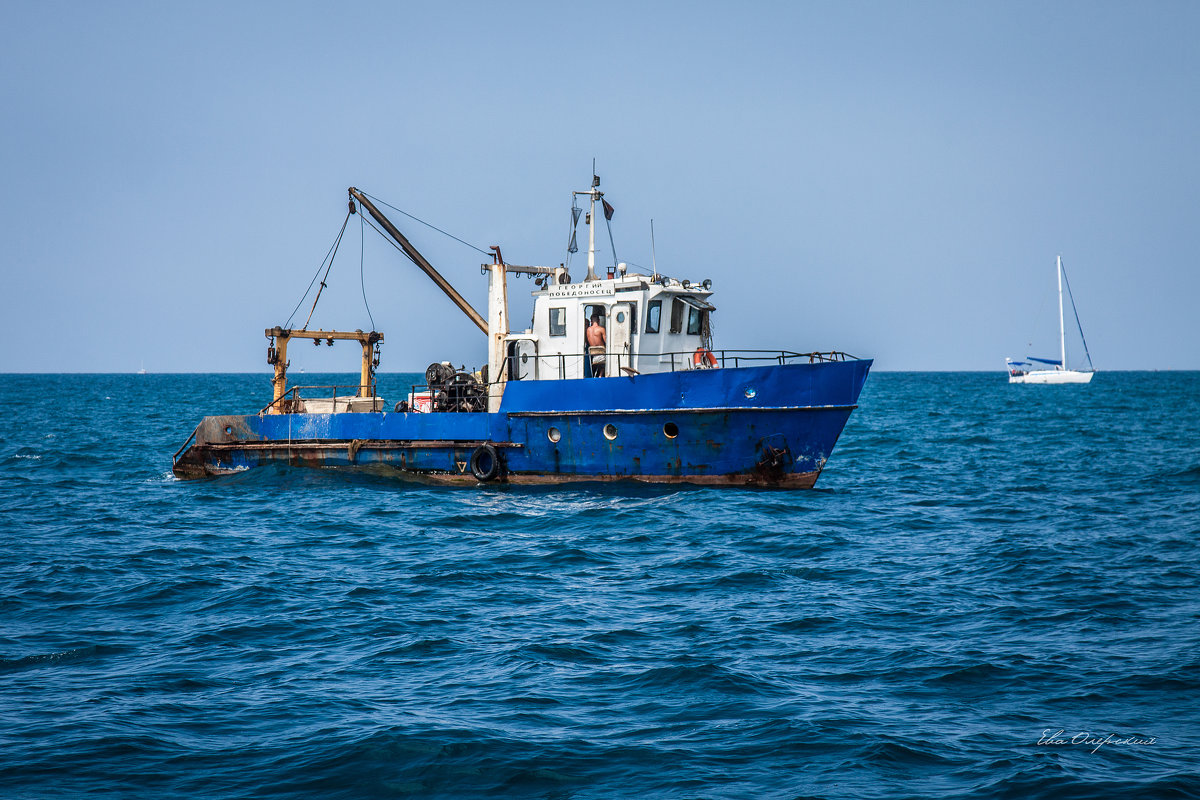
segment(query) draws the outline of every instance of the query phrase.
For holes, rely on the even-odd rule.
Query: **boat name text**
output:
[[[551,298],[560,298],[590,296],[609,295],[613,294],[613,288],[600,285],[579,284],[581,285],[569,286],[553,287],[548,290],[547,296]]]

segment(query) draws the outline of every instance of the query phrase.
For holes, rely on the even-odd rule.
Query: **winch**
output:
[[[473,374],[464,370],[456,370],[447,362],[436,362],[429,365],[425,373],[425,378],[432,396],[434,410],[442,412],[478,412],[485,411],[487,407],[487,390],[485,385]]]

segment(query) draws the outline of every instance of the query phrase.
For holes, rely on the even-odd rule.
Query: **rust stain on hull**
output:
[[[395,443],[355,440],[351,442],[295,442],[287,444],[264,442],[244,442],[238,445],[224,444],[204,444],[192,446],[174,465],[173,472],[179,479],[198,479],[235,474],[253,467],[274,464],[361,472],[426,483],[446,485],[475,486],[481,483],[469,470],[416,469],[408,466],[408,453],[396,450]],[[630,482],[656,484],[762,487],[788,489],[806,489],[814,486],[821,471],[788,473],[759,467],[750,472],[708,475],[689,474],[605,474],[506,472],[493,483],[527,485],[554,485],[585,482]],[[364,461],[360,456],[367,450],[385,451],[380,460]],[[478,444],[473,442],[443,443],[469,453]]]

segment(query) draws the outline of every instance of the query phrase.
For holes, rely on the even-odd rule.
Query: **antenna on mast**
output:
[[[658,277],[656,265],[656,253],[655,246],[654,223],[652,217],[650,221],[652,252],[652,281],[657,281]]]

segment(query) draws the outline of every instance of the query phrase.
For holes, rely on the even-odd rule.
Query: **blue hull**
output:
[[[871,365],[869,360],[684,371],[616,378],[509,382],[499,413],[361,413],[250,415],[206,417],[196,429],[194,444],[175,462],[174,473],[183,479],[219,475],[273,463],[386,471],[430,481],[476,483],[482,480],[521,483],[623,479],[729,485],[766,485],[805,488],[813,485],[855,405]]]

